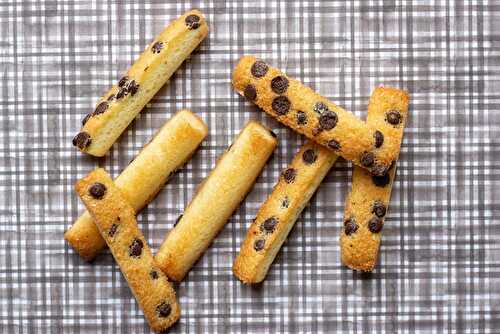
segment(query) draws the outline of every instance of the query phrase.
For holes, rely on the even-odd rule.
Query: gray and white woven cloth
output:
[[[154,252],[190,199],[197,184],[207,175],[220,155],[247,121],[255,118],[275,130],[281,143],[251,192],[206,253],[177,288],[183,317],[170,333],[500,333],[500,63],[500,3],[493,1],[278,1],[263,0],[217,1],[80,1],[8,0],[0,2],[0,127],[0,333],[149,333],[149,328],[109,250],[88,265],[63,241],[63,233],[84,209],[72,188],[76,180],[100,165],[116,177],[166,119],[182,108],[191,108],[208,123],[211,134],[191,161],[169,182],[155,200],[137,218]],[[240,56],[249,54],[261,57],[364,119],[371,90],[381,84],[403,88],[411,92],[411,107],[390,208],[384,231],[379,264],[373,274],[358,274],[341,265],[339,243],[345,196],[350,187],[351,163],[338,161],[296,224],[263,285],[247,287],[234,278],[230,269],[253,216],[304,139],[281,125],[236,94],[230,84],[231,72]],[[126,70],[142,50],[167,23],[191,8],[199,8],[206,14],[211,30],[208,38],[156,96],[103,159],[96,159],[78,152],[70,143],[84,116],[97,100]]]

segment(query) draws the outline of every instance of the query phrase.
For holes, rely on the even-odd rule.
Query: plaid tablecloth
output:
[[[78,1],[6,0],[0,2],[0,104],[0,333],[139,333],[150,331],[109,250],[91,264],[83,262],[63,240],[63,233],[84,209],[72,188],[76,180],[100,165],[116,176],[158,128],[180,108],[191,108],[207,122],[211,133],[198,152],[137,218],[154,252],[193,194],[195,187],[207,175],[217,159],[248,120],[256,119],[276,130],[281,143],[253,189],[210,248],[177,289],[183,314],[171,332],[292,333],[370,332],[375,333],[500,333],[500,2],[490,1],[197,1],[182,3],[175,1]],[[381,250],[380,262],[373,274],[358,274],[341,265],[338,241],[346,193],[350,187],[351,165],[343,160],[336,164],[298,221],[263,284],[255,287],[243,286],[231,273],[231,265],[253,216],[304,139],[278,123],[238,96],[230,86],[230,74],[240,55],[256,54],[364,119],[371,90],[381,83],[407,89],[413,99]],[[192,7],[205,11],[211,30],[209,37],[158,94],[103,159],[96,159],[80,153],[70,145],[84,115],[162,28],[173,19]]]

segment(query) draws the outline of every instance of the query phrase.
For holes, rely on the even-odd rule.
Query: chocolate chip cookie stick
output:
[[[81,130],[73,139],[73,145],[77,147],[82,151],[94,156],[103,156],[126,128],[161,87],[165,84],[180,65],[208,34],[208,27],[202,12],[193,10],[186,13],[166,27],[145,50],[128,71],[99,101],[94,111],[88,114],[82,121],[83,125]]]
[[[158,265],[172,280],[180,281],[208,247],[251,188],[277,144],[277,141],[274,134],[258,123],[253,121],[248,123],[230,147],[219,160],[210,174],[199,187],[196,194],[175,227],[168,234],[155,258]]]
[[[380,243],[381,233],[391,194],[392,186],[395,175],[396,168],[394,163],[385,176],[373,176],[361,168],[354,167],[352,179],[352,189],[347,198],[344,217],[344,227],[341,232],[340,238],[342,263],[355,270],[371,271],[374,267],[377,260]],[[405,91],[387,87],[379,87],[374,90],[369,102],[367,123],[378,127],[388,141],[401,142],[408,113],[409,97]],[[399,156],[399,146],[397,152]]]
[[[163,126],[149,143],[145,145],[138,155],[116,179],[115,182],[136,212],[140,211],[147,203],[151,201],[166,182],[170,175],[187,161],[207,135],[208,131],[206,124],[189,110],[182,110],[177,113]],[[100,235],[89,213],[85,211],[65,234],[65,238],[70,244],[85,260],[90,261],[106,246],[105,241]]]
[[[393,161],[396,159],[400,141],[386,138],[376,126],[368,125],[353,114],[341,108],[296,80],[290,78],[280,71],[251,56],[244,56],[239,62],[234,70],[232,83],[237,92],[252,101],[269,114],[287,126],[330,149],[339,155],[368,170],[374,175],[384,175]]]
[[[336,161],[338,156],[334,153],[320,145],[310,141],[303,146],[293,159],[292,163],[282,174],[272,193],[261,207],[249,230],[241,248],[240,252],[233,265],[233,274],[245,283],[258,283],[264,280],[269,268],[301,212],[305,207],[327,173]]]
[[[102,169],[97,169],[76,183],[75,189],[87,208],[104,240],[105,240],[129,285],[151,328],[157,332],[163,331],[177,321],[180,315],[180,308],[177,302],[175,292],[168,279],[156,266],[151,252],[144,237],[138,228],[133,207],[127,202],[120,190],[116,187],[108,174]]]

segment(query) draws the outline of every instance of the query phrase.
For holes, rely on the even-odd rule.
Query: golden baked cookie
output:
[[[257,215],[248,231],[239,253],[233,265],[233,274],[245,283],[258,283],[263,281],[272,263],[298,217],[326,175],[337,159],[337,155],[319,144],[309,141],[299,150],[286,170],[285,169],[281,175],[271,194],[260,208]]]
[[[125,197],[115,185],[109,175],[102,169],[97,169],[76,183],[75,188],[91,215],[101,235],[106,242],[129,285],[151,328],[157,332],[164,331],[180,318],[180,310],[174,290],[168,279],[155,264],[151,251],[142,233],[138,228],[133,207],[128,203]]]
[[[400,142],[392,138],[385,138],[380,129],[373,125],[367,124],[355,116],[328,100],[300,82],[289,77],[279,70],[252,56],[246,56],[241,58],[234,71],[232,82],[236,91],[250,100],[279,121],[316,142],[323,145],[348,160],[368,170],[374,175],[384,175],[392,163],[397,158]]]
[[[149,143],[145,145],[138,155],[116,179],[115,184],[122,192],[137,213],[152,200],[174,172],[182,166],[192,155],[208,133],[207,125],[197,116],[189,110],[181,110],[165,123]],[[84,212],[76,221],[64,236],[71,246],[87,261],[92,260],[106,245],[88,212]]]
[[[208,26],[202,13],[195,9],[184,14],[165,28],[145,50],[128,71],[98,102],[94,111],[88,114],[83,120],[81,130],[73,139],[73,145],[77,147],[82,151],[94,156],[103,156],[132,121],[157,92],[162,87],[181,64],[208,34]]]
[[[373,176],[362,168],[354,167],[352,178],[352,189],[346,200],[344,223],[340,238],[342,263],[355,270],[370,271],[374,268],[377,260],[380,244],[381,232],[387,211],[396,170],[395,162],[384,176]],[[374,90],[370,99],[368,110],[367,123],[380,129],[387,141],[402,142],[405,123],[408,117],[409,95],[405,91],[388,87],[379,87]],[[396,154],[399,155],[399,146]]]
[[[204,181],[199,186],[195,195],[185,210],[181,218],[167,236],[155,258],[158,265],[167,275],[171,279],[177,281],[182,280],[189,270],[208,247],[250,190],[277,144],[277,140],[271,131],[258,123],[251,120],[243,129],[233,143],[218,161],[215,167]]]

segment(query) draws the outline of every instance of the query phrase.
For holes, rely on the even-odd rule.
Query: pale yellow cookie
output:
[[[280,177],[271,194],[260,208],[256,217],[253,222],[241,247],[240,252],[233,265],[233,274],[245,283],[258,283],[264,280],[269,268],[289,233],[298,217],[326,175],[337,159],[337,155],[329,150],[313,142],[307,142],[294,157],[292,162]]]
[[[164,331],[180,318],[180,310],[174,290],[167,278],[156,265],[149,247],[136,222],[134,209],[127,201],[125,197],[115,185],[109,175],[102,169],[98,169],[78,181],[75,188],[91,215],[101,235],[106,242],[129,285],[151,328],[156,332]]]
[[[189,270],[208,247],[252,187],[257,178],[277,144],[275,136],[271,131],[258,123],[251,121],[245,127],[230,147],[221,157],[212,171],[199,187],[191,202],[186,208],[182,217],[177,224],[168,234],[155,258],[158,265],[172,280],[178,281],[182,280]]]
[[[206,124],[197,116],[189,110],[181,110],[168,120],[149,143],[145,145],[138,155],[120,175],[114,181],[137,213],[155,197],[157,193],[167,181],[169,177],[189,159],[206,136],[208,132]],[[90,261],[105,247],[105,241],[100,235],[89,213],[85,212],[76,221],[70,229],[66,232],[64,237],[70,244],[85,260]]]
[[[244,56],[239,62],[234,70],[232,82],[236,91],[250,100],[279,121],[316,142],[328,148],[337,154],[368,170],[374,175],[384,175],[393,161],[397,159],[400,143],[396,138],[384,138],[380,130],[375,125],[367,124],[351,113],[346,111],[300,82],[289,77],[279,70],[251,56]]]
[[[184,14],[165,28],[145,50],[128,71],[98,102],[94,111],[88,114],[82,121],[83,125],[80,131],[73,139],[73,145],[77,147],[82,151],[94,156],[103,156],[132,121],[157,92],[169,79],[175,71],[208,34],[208,26],[202,13],[196,9]]]
[[[376,263],[380,246],[381,231],[383,226],[389,203],[396,167],[394,163],[385,176],[374,176],[363,169],[355,166],[353,172],[351,193],[347,196],[344,218],[344,224],[340,238],[342,263],[354,270],[371,271]],[[401,143],[405,124],[408,116],[409,96],[405,91],[387,87],[379,87],[374,90],[369,102],[367,122],[379,129],[387,140]],[[399,154],[399,146],[396,154]]]

